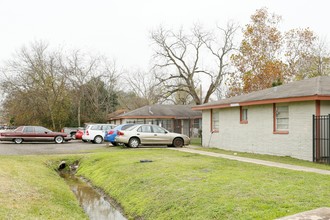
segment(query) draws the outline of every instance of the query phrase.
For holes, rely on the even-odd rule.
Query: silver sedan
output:
[[[122,143],[129,147],[136,148],[140,145],[166,145],[170,147],[181,147],[185,145],[189,145],[191,139],[187,136],[182,134],[170,132],[163,128],[156,125],[144,124],[141,124],[134,126],[122,131],[118,131],[115,140],[118,143]]]

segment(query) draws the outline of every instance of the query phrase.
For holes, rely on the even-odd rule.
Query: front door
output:
[[[175,120],[174,121],[174,132],[176,133],[180,133],[181,135],[182,129],[182,124],[181,119],[177,119]]]

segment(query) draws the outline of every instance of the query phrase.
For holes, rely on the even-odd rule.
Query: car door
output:
[[[35,127],[35,133],[36,139],[40,140],[41,141],[49,141],[54,139],[54,136],[51,131],[43,127],[39,126]]]
[[[25,127],[24,127],[22,135],[22,138],[27,141],[31,141],[35,140],[35,130],[33,126],[27,126]]]
[[[154,139],[157,144],[171,144],[172,142],[172,141],[169,135],[167,135],[168,132],[164,129],[156,125],[152,125],[152,127],[154,135]]]
[[[140,138],[141,144],[154,144],[155,140],[154,139],[154,133],[152,131],[151,125],[141,125],[137,130],[137,136]]]

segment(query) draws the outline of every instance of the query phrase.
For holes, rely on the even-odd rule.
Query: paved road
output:
[[[28,143],[16,144],[12,142],[0,142],[0,155],[32,155],[55,154],[62,154],[83,153],[90,152],[90,151],[101,148],[105,148],[106,146],[105,144],[101,144],[85,143],[80,140],[73,140],[68,142],[60,144],[50,143]]]

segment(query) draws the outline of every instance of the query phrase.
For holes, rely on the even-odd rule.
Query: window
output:
[[[201,129],[202,121],[202,119],[194,119],[193,124],[193,128]]]
[[[102,130],[102,125],[92,125],[90,128],[90,130]]]
[[[138,130],[139,132],[148,133],[152,133],[151,128],[151,126],[149,125],[143,125],[145,126],[141,126]]]
[[[38,133],[46,133],[47,131],[47,133],[51,132],[51,131],[45,128],[41,127],[35,127],[35,132]]]
[[[274,103],[274,133],[282,133],[287,134],[289,129],[289,110],[288,106],[284,105],[275,105]]]
[[[24,130],[24,132],[29,133],[31,133],[35,132],[34,127],[25,127]]]
[[[153,133],[163,133],[163,134],[167,132],[162,128],[157,126],[152,126],[153,130]]]
[[[248,122],[248,111],[247,107],[242,107],[241,105],[240,110],[240,123],[243,124],[247,124]]]
[[[213,109],[211,111],[211,131],[214,132],[218,132],[219,130],[219,111],[217,111]]]
[[[126,123],[141,124],[145,124],[145,120],[143,119],[128,119],[127,118]]]
[[[169,131],[173,131],[173,126],[174,128],[173,121],[172,119],[165,119],[161,121],[158,122],[162,124],[157,124],[160,126],[164,128]]]

